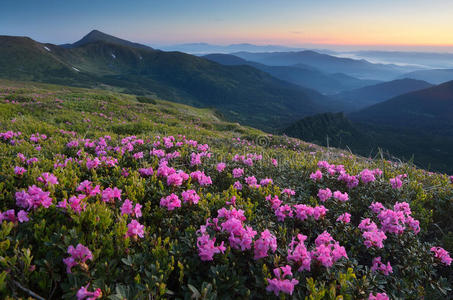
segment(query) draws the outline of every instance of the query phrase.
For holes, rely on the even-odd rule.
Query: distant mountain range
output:
[[[282,52],[265,52],[261,53],[239,52],[233,54],[243,59],[260,63],[271,66],[296,66],[301,64],[310,66],[324,73],[343,73],[347,75],[361,79],[381,80],[382,81],[392,80],[405,73],[420,69],[420,68],[409,66],[400,66],[389,64],[374,64],[364,60],[358,60],[333,56],[309,50],[304,51]]]
[[[266,73],[249,66],[226,66],[198,57],[178,52],[165,52],[117,38],[98,31],[93,31],[76,43],[62,46],[39,43],[28,38],[18,37],[0,36],[0,76],[8,79],[29,80],[80,86],[98,87],[109,86],[125,92],[153,96],[197,106],[217,108],[227,119],[269,130],[311,114],[328,110],[325,104],[327,98],[314,90],[301,87],[275,78]]]
[[[227,45],[217,45],[206,43],[184,43],[186,44],[166,45],[155,46],[165,51],[178,51],[192,54],[201,55],[212,53],[229,53],[242,51],[257,52],[286,51],[293,51],[302,50],[303,48],[290,47],[278,45],[256,45],[247,43],[243,43]]]
[[[397,96],[391,99],[363,109],[348,116],[353,120],[358,122],[389,126],[396,128],[408,129],[429,132],[433,134],[453,136],[453,81],[451,81],[440,85],[417,91]]]
[[[421,70],[415,71],[402,75],[401,77],[427,81],[433,84],[439,84],[447,82],[453,80],[453,69],[433,69],[431,70]]]
[[[342,92],[333,96],[341,101],[346,103],[348,107],[350,107],[355,110],[361,109],[387,100],[399,95],[405,94],[414,91],[420,90],[431,87],[433,85],[425,81],[405,78],[377,84]]]
[[[422,52],[413,52],[391,51],[381,51],[370,50],[366,51],[358,51],[344,52],[337,55],[347,55],[352,58],[359,59],[365,59],[374,62],[408,65],[418,65],[425,68],[435,69],[442,68],[453,68],[453,53],[444,53]]]
[[[335,74],[330,74],[324,73],[311,66],[300,64],[296,66],[271,66],[246,60],[234,55],[228,54],[209,54],[202,57],[224,65],[248,65],[270,74],[275,77],[301,86],[314,89],[325,94],[332,94],[347,90],[358,88],[377,83],[379,81],[367,80],[361,80],[348,75],[339,73]]]

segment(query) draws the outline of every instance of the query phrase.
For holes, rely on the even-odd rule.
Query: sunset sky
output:
[[[453,0],[383,0],[375,1],[353,0],[323,0],[317,1],[295,0],[230,0],[226,1],[206,0],[144,0],[132,1],[76,0],[2,0],[0,6],[0,34],[28,36],[42,42],[61,43],[74,42],[94,28],[116,36],[152,45],[174,44],[193,42],[205,42],[219,44],[241,43],[245,42],[259,44],[276,44],[296,46],[317,45],[368,48],[401,49],[416,50],[420,49],[453,51]]]

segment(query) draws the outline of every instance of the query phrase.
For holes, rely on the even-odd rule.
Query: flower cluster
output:
[[[278,296],[280,292],[292,295],[294,290],[294,286],[300,282],[295,279],[290,279],[293,275],[291,271],[291,266],[287,265],[283,267],[275,268],[273,271],[275,278],[267,279],[268,283],[266,290],[270,292],[274,292],[275,295]]]
[[[29,187],[27,191],[23,190],[15,193],[16,200],[16,204],[20,207],[27,209],[35,209],[41,206],[47,208],[52,205],[52,200],[49,196],[51,192],[45,192],[40,188],[34,185]]]
[[[439,259],[442,263],[448,266],[451,264],[452,260],[452,259],[449,254],[446,250],[440,247],[433,247],[429,250],[435,253],[434,254],[435,258]]]
[[[392,266],[391,266],[389,261],[385,264],[381,262],[381,257],[377,257],[373,259],[373,264],[371,270],[374,272],[378,271],[387,276],[388,275],[393,272]]]
[[[86,263],[87,260],[93,260],[93,256],[90,250],[86,247],[81,244],[79,244],[75,247],[71,245],[67,248],[67,253],[71,255],[71,256],[64,259],[63,260],[63,261],[66,265],[66,269],[67,273],[72,273],[72,268],[75,266],[79,265],[82,269],[82,270],[87,271],[88,267]]]

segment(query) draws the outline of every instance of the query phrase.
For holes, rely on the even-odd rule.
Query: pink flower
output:
[[[71,255],[71,256],[62,260],[66,264],[67,268],[67,273],[71,273],[71,270],[73,266],[80,265],[83,269],[87,270],[89,266],[86,266],[86,261],[88,260],[92,260],[93,258],[91,251],[86,247],[79,243],[75,248],[71,245],[67,248],[67,253]]]
[[[226,164],[222,162],[220,163],[218,163],[216,168],[219,173],[224,171],[225,167],[226,169]]]
[[[362,232],[364,233],[362,235],[365,240],[364,243],[367,248],[369,248],[373,246],[375,246],[378,248],[383,248],[383,240],[387,239],[387,237],[383,231],[379,230],[375,230]]]
[[[142,177],[147,177],[153,175],[154,171],[153,171],[152,167],[148,167],[150,168],[141,168],[140,167],[139,172]]]
[[[393,270],[390,264],[390,262],[387,262],[387,264],[382,263],[381,261],[381,257],[377,257],[373,259],[373,264],[371,270],[373,272],[379,271],[380,272],[387,276],[391,273],[393,273]]]
[[[324,189],[320,189],[318,193],[318,198],[319,196],[320,201],[324,202],[332,197],[332,193],[330,189],[328,188]]]
[[[333,193],[333,197],[341,202],[345,202],[349,200],[349,196],[348,195],[345,191],[345,193],[341,193],[340,191],[336,191]]]
[[[58,180],[56,176],[50,173],[45,172],[47,173],[42,173],[40,177],[37,178],[37,181],[42,182],[44,183],[46,187],[50,185],[54,185],[58,184]]]
[[[261,234],[260,238],[258,239],[254,242],[254,259],[256,260],[262,258],[267,257],[269,249],[270,249],[274,254],[277,248],[277,241],[275,236],[270,233],[268,229],[265,229]]]
[[[183,199],[184,203],[195,204],[197,204],[200,198],[200,197],[196,192],[195,190],[186,190],[188,191],[183,191],[181,195]]]
[[[209,235],[208,235],[205,231],[201,230],[199,230],[203,232],[201,236],[197,238],[197,244],[198,252],[199,256],[202,261],[212,261],[213,259],[214,254],[221,253],[225,253],[223,252],[227,249],[224,247],[224,242],[222,242],[219,246],[215,246],[215,242],[216,240],[215,238],[211,239]]]
[[[167,178],[167,185],[170,186],[178,186],[182,185],[183,181],[183,176],[182,178],[181,174],[176,173],[169,175]]]
[[[310,175],[310,179],[311,179],[315,181],[319,181],[321,180],[323,176],[321,171],[318,169],[315,173],[311,173]]]
[[[197,182],[202,186],[207,186],[212,184],[212,181],[210,176],[205,175],[205,173],[200,171],[195,171],[190,174],[190,176],[193,180],[193,181]]]
[[[278,221],[285,221],[283,220],[287,217],[292,218],[293,216],[293,208],[290,206],[286,204],[281,206],[280,206],[275,210],[275,214],[277,217]]]
[[[1,212],[0,210],[0,223],[4,220],[6,220],[10,222],[16,222],[16,218],[14,209],[11,209],[6,211],[2,213]]]
[[[52,199],[49,197],[50,193],[42,191],[42,189],[33,185],[28,188],[28,192],[23,190],[15,193],[16,200],[16,204],[20,207],[27,209],[35,209],[41,206],[48,208],[52,203]]]
[[[142,205],[138,203],[135,204],[133,215],[134,214],[136,218],[140,218],[142,216],[142,212],[141,211]]]
[[[380,213],[380,211],[385,209],[383,205],[381,204],[383,203],[377,202],[373,202],[370,206],[369,208],[375,213],[378,214]]]
[[[16,166],[14,169],[15,176],[16,175],[20,175],[20,176],[24,174],[24,173],[28,171],[24,168],[19,166]]]
[[[87,158],[86,165],[86,166],[89,170],[91,169],[95,169],[100,166],[101,162],[98,157],[93,158],[95,159]]]
[[[232,196],[231,200],[226,202],[227,205],[231,205],[235,206],[236,204],[236,196]]]
[[[23,210],[20,210],[17,214],[18,221],[22,223],[24,222],[28,222],[29,221],[28,214],[28,213]]]
[[[298,272],[305,270],[310,271],[311,259],[311,255],[305,246],[304,242],[307,238],[307,236],[298,233],[297,237],[298,241],[293,238],[289,246],[287,259],[292,262],[293,262],[299,266]]]
[[[282,194],[286,194],[288,197],[293,196],[295,195],[295,191],[287,188],[283,190],[282,193]]]
[[[234,188],[238,190],[242,190],[242,184],[238,181],[236,181],[233,185]]]
[[[291,271],[291,266],[287,265],[285,267],[275,268],[273,272],[276,278],[267,279],[268,285],[266,289],[267,291],[272,292],[277,296],[281,292],[292,295],[294,290],[294,286],[300,282],[295,279],[288,280],[290,279],[283,279],[288,276],[289,277],[293,275]]]
[[[276,159],[272,159],[271,162],[276,168],[278,165],[278,161]]]
[[[346,223],[350,223],[350,219],[351,215],[347,212],[339,216],[336,220],[338,222]]]
[[[140,224],[137,220],[132,220],[128,225],[127,237],[137,238],[137,236],[143,238],[144,236],[144,228],[145,226]]]
[[[264,178],[266,179],[263,179],[260,181],[260,185],[265,186],[270,185],[268,184],[273,184],[273,180],[269,178]]]
[[[100,193],[100,187],[101,186],[97,185],[94,187],[93,187],[91,182],[87,180],[81,182],[80,185],[79,185],[76,190],[84,193],[88,196],[94,196]]]
[[[121,215],[131,215],[132,213],[133,207],[132,202],[128,199],[126,199],[121,207]]]
[[[70,197],[68,201],[72,210],[73,210],[77,213],[80,214],[80,212],[85,210],[86,206],[86,202],[82,204],[82,200],[87,196],[83,194],[81,194],[77,196],[78,197],[74,196]]]
[[[452,259],[449,254],[446,250],[440,247],[433,247],[429,250],[435,253],[434,254],[435,258],[439,259],[442,263],[448,266],[451,264],[452,260]]]
[[[78,300],[94,300],[102,297],[102,293],[101,289],[97,288],[94,292],[89,292],[88,290],[89,284],[85,285],[87,286],[82,286],[78,291],[76,295],[77,299]]]
[[[105,202],[114,202],[115,197],[116,198],[119,200],[121,200],[121,196],[122,190],[115,187],[113,189],[109,187],[109,188],[106,189],[102,191],[102,200]]]
[[[327,231],[325,231],[320,235],[319,235],[315,241],[316,248],[311,253],[311,257],[319,262],[326,267],[330,267],[337,261],[343,257],[348,258],[344,247],[340,246],[338,242],[333,239]]]
[[[249,176],[251,177],[247,177],[246,176],[245,181],[248,185],[256,185],[257,183],[257,179],[253,176]]]
[[[318,206],[315,206],[313,209],[313,217],[315,220],[319,220],[320,218],[325,216],[328,210],[322,205]]]
[[[342,174],[338,177],[338,181],[342,181],[342,182],[346,183],[347,187],[351,189],[355,187],[359,184],[359,181],[356,176],[352,176],[346,173],[340,173]]]
[[[181,202],[177,195],[176,196],[173,192],[172,194],[164,198],[161,198],[160,202],[160,206],[163,207],[167,207],[168,210],[171,211],[178,207],[181,207]]]
[[[393,189],[400,189],[402,187],[402,183],[401,179],[402,175],[399,175],[394,178],[391,178],[389,181]]]
[[[369,296],[368,300],[389,300],[389,298],[386,293],[377,293],[375,297],[371,292],[369,295]]]
[[[133,154],[133,158],[137,160],[140,159],[142,159],[144,156],[143,152],[138,152]]]
[[[234,169],[233,169],[232,173],[234,178],[238,178],[243,176],[244,172],[245,171],[241,168],[236,168]]]
[[[375,177],[374,172],[367,169],[364,169],[360,174],[360,178],[363,183],[375,182]]]
[[[314,210],[312,207],[302,204],[297,204],[293,206],[295,208],[296,214],[296,218],[302,221],[303,221],[309,218],[307,217],[313,216]]]

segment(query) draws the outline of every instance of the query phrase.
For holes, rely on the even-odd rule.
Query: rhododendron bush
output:
[[[444,299],[451,297],[453,235],[451,222],[453,186],[450,176],[426,172],[409,165],[381,159],[374,160],[357,157],[335,149],[327,149],[285,137],[266,135],[258,131],[222,122],[206,111],[161,101],[151,104],[138,103],[133,96],[69,88],[47,87],[34,88],[5,86],[0,89],[0,222],[0,295],[4,298],[32,297],[46,299],[148,299],[166,298],[224,299],[281,297],[303,299]],[[30,100],[23,102],[4,101],[26,93]]]

